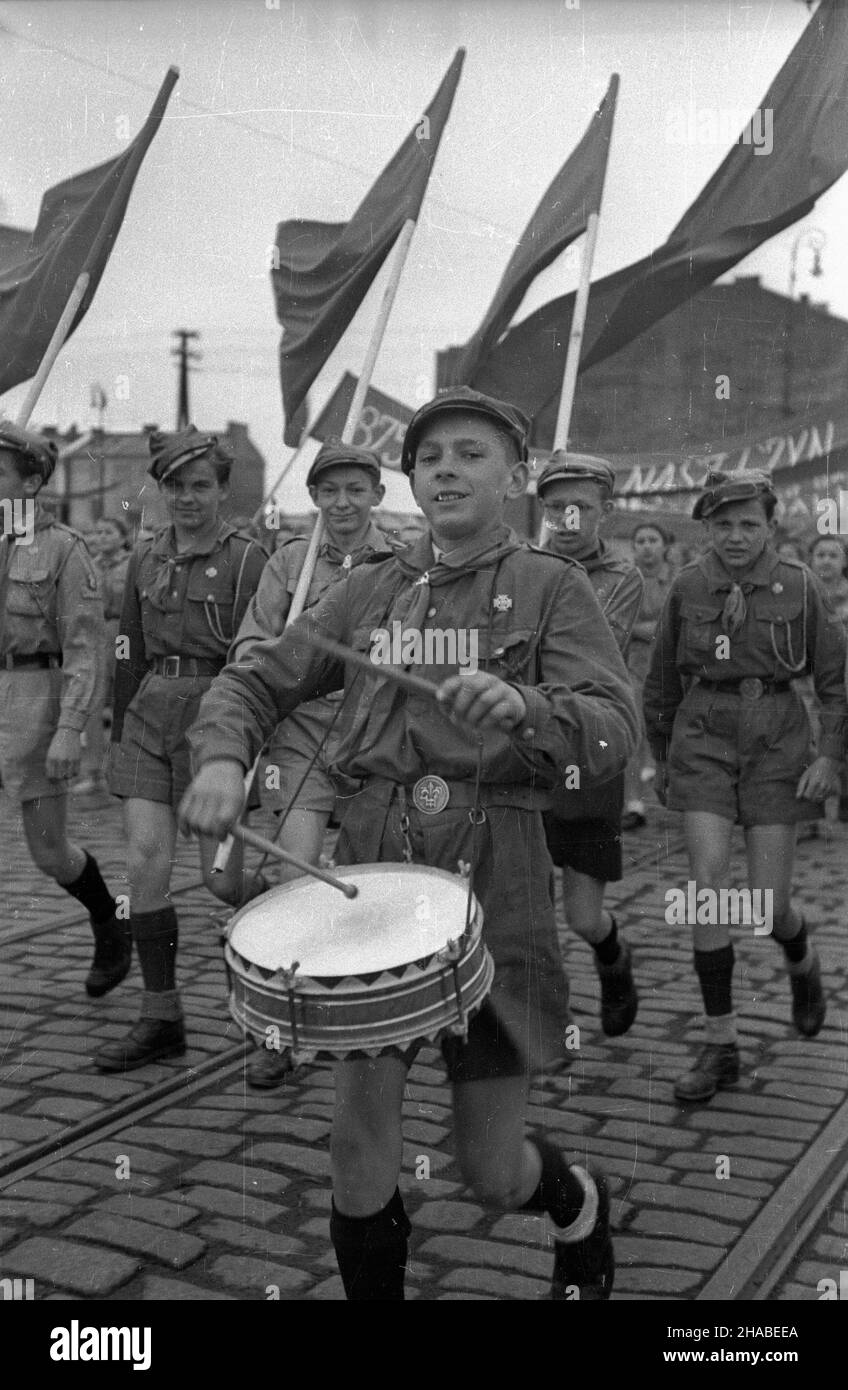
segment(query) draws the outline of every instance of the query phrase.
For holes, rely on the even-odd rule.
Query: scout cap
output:
[[[491,420],[511,437],[517,445],[520,460],[525,463],[528,457],[527,438],[530,428],[530,422],[527,416],[515,406],[475,391],[467,387],[461,387],[442,392],[435,398],[421,407],[412,418],[407,428],[402,449],[402,469],[407,475],[413,470],[417,445],[425,425],[434,417],[448,411],[459,411],[482,415]]]
[[[729,474],[717,472],[708,475],[706,481],[706,489],[696,502],[692,514],[694,519],[706,520],[722,506],[730,502],[751,500],[759,497],[776,496],[769,473],[759,470],[745,470]]]
[[[46,483],[52,475],[57,464],[58,452],[56,444],[35,432],[26,430],[7,420],[0,420],[0,449],[7,449],[27,459],[31,471],[40,473],[42,482]]]
[[[600,483],[612,495],[615,485],[615,470],[607,460],[597,456],[569,452],[565,450],[557,450],[552,454],[550,459],[543,469],[537,482],[537,495],[541,496],[543,489],[552,483],[563,480],[590,480]]]
[[[356,466],[368,472],[376,482],[380,482],[381,470],[381,460],[376,452],[349,444],[344,444],[340,439],[330,439],[324,443],[309,469],[306,481],[307,487],[315,486],[320,475],[331,468],[341,465]]]
[[[184,464],[202,456],[220,445],[217,435],[200,433],[192,424],[186,430],[171,434],[153,430],[149,436],[149,448],[152,460],[148,472],[158,483],[162,483],[178,468]]]

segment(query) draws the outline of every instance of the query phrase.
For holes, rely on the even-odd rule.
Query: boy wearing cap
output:
[[[544,816],[548,849],[555,864],[562,869],[564,911],[569,925],[591,946],[601,988],[601,1025],[606,1036],[620,1036],[630,1028],[638,1010],[638,996],[633,977],[630,946],[619,936],[616,918],[602,906],[607,882],[622,879],[621,825],[624,795],[624,772],[602,786],[593,785],[572,773],[557,789],[552,808]],[[624,660],[641,604],[643,583],[640,572],[630,561],[614,553],[598,533],[601,521],[613,509],[614,471],[608,461],[594,456],[556,451],[544,468],[536,485],[547,531],[546,548],[583,564]]]
[[[628,656],[628,666],[641,709],[641,697],[659,619],[673,576],[667,556],[674,537],[657,521],[646,521],[636,526],[632,536],[634,561],[643,578],[643,594],[638,619],[633,628]],[[644,734],[637,752],[625,772],[625,803],[622,825],[623,830],[635,829],[645,824],[644,784],[654,780],[653,760]]]
[[[116,667],[110,786],[124,801],[130,892],[130,922],[144,982],[140,1019],[125,1038],[106,1044],[97,1055],[96,1064],[101,1071],[124,1071],[185,1051],[185,1036],[175,972],[179,923],[168,893],[176,831],[174,811],[191,777],[186,732],[215,673],[225,665],[227,652],[264,567],[266,554],[256,541],[221,520],[218,512],[227,495],[232,458],[214,435],[201,434],[192,426],[179,434],[150,433],[151,472],[171,512],[171,523],[137,544],[130,559],[122,609]],[[203,880],[216,895],[236,906],[245,896],[240,853],[233,853],[226,875],[211,875],[215,844],[201,840]]]
[[[302,701],[336,688],[346,679],[347,699],[337,764],[360,788],[346,799],[336,857],[342,863],[415,861],[454,871],[463,860],[484,913],[483,935],[497,968],[492,995],[470,1022],[467,1041],[449,1037],[441,1043],[453,1084],[457,1155],[467,1182],[489,1206],[549,1212],[557,1228],[552,1298],[608,1299],[614,1275],[607,1189],[602,1177],[568,1165],[556,1144],[543,1135],[525,1138],[525,1115],[531,1074],[560,1055],[569,1014],[550,890],[551,870],[540,814],[562,766],[577,762],[591,778],[620,770],[635,745],[638,724],[624,664],[580,566],[530,547],[502,524],[504,503],[526,488],[526,419],[513,407],[462,387],[421,407],[408,426],[401,462],[431,529],[418,545],[378,564],[360,566],[277,639],[254,648],[250,665],[228,667],[207,695],[191,737],[200,769],[179,811],[184,830],[223,835],[240,812],[243,772],[274,725]],[[409,1227],[398,1186],[402,1149],[401,1106],[414,1046],[404,1052],[338,1063],[331,1154],[334,1198],[330,1230],[347,1296],[354,1300],[402,1299]],[[427,640],[429,618],[437,629],[477,634],[478,667],[472,674],[426,661],[428,678],[439,684],[437,699],[405,692],[374,667],[374,678],[316,650],[307,639],[312,628],[364,652],[395,623]]]
[[[84,985],[90,997],[100,997],[123,980],[130,967],[131,945],[128,926],[116,918],[117,904],[104,883],[95,858],[66,835],[67,791],[80,766],[81,734],[98,691],[104,636],[103,606],[96,570],[82,536],[56,521],[37,496],[56,468],[56,444],[9,422],[0,422],[0,497],[6,515],[28,513],[33,526],[19,533],[5,527],[0,542],[0,776],[7,793],[20,802],[25,836],[35,865],[87,908],[95,940],[95,955]]]
[[[329,771],[335,756],[341,691],[300,706],[277,730],[267,753],[266,789],[270,770],[279,776],[272,789],[272,804],[285,818],[278,838],[281,849],[317,865],[336,795]],[[386,490],[380,481],[380,459],[376,453],[337,441],[325,442],[311,465],[306,481],[311,499],[323,517],[324,533],[304,606],[314,605],[330,585],[348,577],[351,570],[376,554],[392,553],[386,539],[373,522],[372,512],[380,503]],[[308,537],[293,537],[278,548],[266,565],[229,654],[232,663],[246,660],[253,645],[282,634],[309,545]],[[248,1083],[257,1088],[274,1088],[293,1069],[289,1052],[264,1047],[253,1052],[246,1068]],[[298,875],[299,870],[283,871],[280,882]]]
[[[821,814],[821,802],[838,788],[846,725],[845,637],[839,617],[830,610],[808,568],[799,561],[778,558],[771,546],[776,498],[767,474],[752,470],[735,475],[715,474],[692,514],[705,522],[710,547],[674,579],[663,612],[643,697],[648,735],[658,766],[658,795],[683,815],[692,882],[716,895],[729,887],[731,834],[735,823],[744,827],[750,887],[767,893],[755,935],[773,935],[783,949],[791,987],[793,1024],[804,1037],[816,1036],[825,1021],[826,1005],[817,953],[808,940],[804,921],[791,902],[793,862],[797,824]],[[692,1069],[675,1082],[675,1096],[683,1102],[699,1102],[738,1081],[740,1061],[732,999],[733,950],[728,921],[698,910],[693,926],[695,968],[704,1002],[706,1041]],[[821,736],[815,754],[803,705],[791,682],[810,671],[821,706]]]

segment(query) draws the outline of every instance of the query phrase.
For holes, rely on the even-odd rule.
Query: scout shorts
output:
[[[4,789],[15,800],[20,802],[66,795],[73,779],[52,780],[47,777],[45,769],[47,752],[58,725],[63,674],[61,669],[24,668],[11,671],[0,670],[0,775]]]
[[[804,770],[813,760],[809,722],[801,699],[793,688],[746,700],[736,693],[713,691],[696,683],[687,693],[675,716],[668,761],[669,783],[667,806],[676,811],[707,811],[746,827],[761,825],[788,825],[823,814],[820,804],[795,798],[795,790]]]
[[[110,764],[108,778],[111,791],[120,798],[135,798],[167,804],[176,810],[192,779],[191,753],[185,734],[196,719],[202,697],[211,685],[213,676],[167,678],[157,673],[148,672],[125,713],[120,744],[111,744]]]
[[[451,1081],[462,1082],[532,1074],[551,1064],[562,1066],[569,1023],[568,986],[559,949],[551,886],[552,870],[539,811],[500,806],[488,808],[475,836],[468,808],[449,807],[433,816],[408,806],[408,835],[414,862],[457,872],[458,860],[475,861],[474,890],[483,910],[483,938],[495,963],[495,981],[489,998],[471,1020],[467,1041],[447,1038],[442,1046]],[[384,783],[378,790],[368,784],[354,796],[345,799],[336,857],[338,864],[403,862],[405,845],[398,799],[387,797]],[[403,1053],[409,1062],[417,1047]]]
[[[603,883],[619,881],[623,877],[621,820],[583,819],[574,821],[561,819],[551,812],[545,812],[543,817],[548,849],[554,864],[560,868],[567,867]]]
[[[320,699],[303,704],[277,727],[260,770],[260,786],[263,803],[278,812],[284,812],[294,805],[300,810],[331,814],[335,804],[335,790],[328,770],[333,761],[338,743],[337,722],[329,729],[339,704],[331,699]]]

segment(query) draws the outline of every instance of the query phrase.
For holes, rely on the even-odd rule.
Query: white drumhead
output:
[[[466,919],[467,883],[457,876],[418,866],[379,864],[340,869],[334,872],[360,889],[353,901],[317,879],[304,878],[271,891],[242,910],[230,926],[230,946],[247,960],[264,969],[288,968],[298,960],[300,974],[314,977],[343,976],[377,972],[398,967],[434,953],[462,934]]]

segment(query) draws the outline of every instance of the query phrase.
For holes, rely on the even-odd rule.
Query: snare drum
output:
[[[336,876],[355,883],[360,893],[352,901],[321,881],[305,876],[274,889],[242,908],[228,925],[225,956],[230,972],[230,1011],[237,1022],[260,1042],[272,1037],[278,1046],[292,1048],[296,1061],[380,1054],[384,1049],[437,1040],[444,1032],[465,1036],[468,1018],[482,1003],[492,985],[494,965],[481,937],[483,912],[473,896],[471,922],[465,932],[469,884],[463,878],[429,866],[384,863],[335,869]]]

